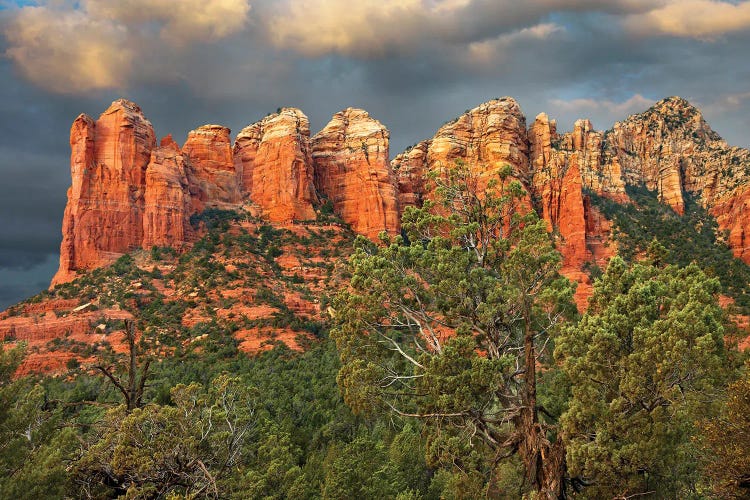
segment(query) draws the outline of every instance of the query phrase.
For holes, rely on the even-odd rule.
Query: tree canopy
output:
[[[544,223],[529,208],[521,184],[510,176],[510,167],[503,168],[492,178],[482,177],[462,163],[434,175],[434,198],[419,209],[407,208],[403,220],[405,237],[397,237],[380,247],[361,238],[350,261],[351,289],[342,292],[335,303],[336,325],[334,332],[343,365],[338,377],[346,402],[358,413],[384,412],[403,417],[417,417],[425,422],[429,433],[427,449],[431,464],[446,464],[466,472],[482,471],[489,480],[489,489],[496,488],[500,461],[517,454],[521,459],[528,488],[555,498],[563,493],[563,448],[554,436],[555,422],[540,417],[537,396],[537,372],[551,360],[549,346],[555,330],[565,317],[574,314],[571,283],[558,274],[561,258],[553,247]]]
[[[571,383],[572,395],[562,421],[567,451],[567,463],[571,474],[583,477],[591,485],[586,491],[591,498],[624,497],[637,494],[654,494],[659,497],[686,497],[695,492],[695,451],[690,438],[697,418],[710,413],[712,403],[719,395],[731,366],[724,345],[725,315],[715,299],[721,287],[717,279],[708,278],[695,264],[684,267],[658,265],[658,258],[628,266],[620,257],[614,257],[601,279],[596,282],[589,307],[579,323],[565,326],[558,339],[555,353]],[[664,249],[652,244],[652,250]]]

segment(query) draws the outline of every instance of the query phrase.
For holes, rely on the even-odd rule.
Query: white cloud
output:
[[[178,43],[186,43],[194,41],[211,41],[220,39],[239,31],[245,26],[251,7],[247,0],[182,0],[174,2],[158,0],[86,0],[83,3],[85,10],[91,17],[108,19],[126,26],[137,28],[152,23],[156,23],[161,26],[160,35],[165,40]]]
[[[116,87],[126,81],[135,56],[134,51],[127,46],[128,34],[125,28],[108,20],[93,19],[78,11],[61,12],[43,7],[24,7],[6,29],[5,35],[10,45],[6,54],[29,80],[45,88],[67,93],[84,92],[96,88]]]
[[[528,37],[545,38],[550,33],[539,33],[555,25],[541,21],[552,12],[583,9],[595,2],[588,0],[534,0],[521,3],[516,0],[357,0],[287,0],[281,3],[275,2],[264,20],[270,42],[277,47],[292,50],[310,56],[337,53],[361,57],[378,57],[392,52],[401,54],[418,49],[419,45],[441,43],[454,48],[468,48],[475,53],[499,49],[514,37]],[[647,0],[617,0],[604,8],[631,11],[636,8],[624,4],[639,3]]]
[[[716,37],[733,32],[750,30],[750,1],[733,2],[718,0],[671,0],[665,4],[645,12],[632,14],[625,17],[623,24],[630,32],[640,35],[665,35],[710,40]]]
[[[321,55],[329,52],[350,53],[361,55],[381,54],[389,47],[403,45],[411,41],[418,26],[417,22],[428,23],[427,13],[421,0],[302,0],[291,0],[271,13],[267,25],[269,37],[272,43],[278,47],[289,48],[307,55]],[[436,8],[449,4],[440,3]]]
[[[215,41],[241,31],[247,22],[250,5],[248,0],[184,0],[169,2],[162,0],[86,0],[79,2],[52,0],[46,4],[14,9],[4,26],[4,34],[8,42],[8,48],[5,53],[27,79],[43,88],[60,93],[83,93],[91,90],[107,88],[124,88],[134,81],[146,77],[141,73],[146,67],[152,71],[151,78],[161,79],[170,59],[186,53],[190,44]]]
[[[509,33],[505,33],[493,39],[470,43],[468,47],[469,57],[472,63],[479,64],[488,64],[499,61],[515,44],[542,40],[546,40],[554,35],[566,31],[563,27],[553,23],[544,23]]]

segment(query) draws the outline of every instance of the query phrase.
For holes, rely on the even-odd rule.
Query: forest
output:
[[[126,331],[128,350],[67,344],[95,363],[68,362],[64,376],[15,375],[28,350],[23,343],[6,343],[0,351],[0,498],[27,498],[448,499],[511,499],[750,498],[750,374],[747,356],[736,348],[741,332],[718,302],[721,294],[733,297],[740,313],[748,308],[749,267],[732,257],[708,215],[693,201],[682,217],[669,212],[645,189],[629,192],[635,204],[625,209],[603,199],[593,200],[615,223],[619,252],[604,269],[590,269],[595,284],[587,311],[579,313],[573,302],[574,284],[559,274],[562,262],[544,223],[533,211],[522,211],[524,191],[506,168],[488,179],[460,164],[432,177],[435,197],[403,213],[402,234],[378,242],[352,237],[338,272],[340,286],[321,298],[326,314],[314,321],[294,316],[252,268],[228,270],[216,261],[219,254],[251,251],[273,273],[280,241],[294,236],[264,225],[254,234],[227,232],[240,215],[225,211],[208,211],[190,221],[207,234],[183,254],[155,246],[150,257],[178,263],[171,276],[139,268],[130,255],[44,295],[103,297],[133,313],[134,319],[105,327]],[[187,306],[151,291],[147,301],[119,285],[158,278],[221,288],[232,273],[256,288],[255,301],[274,304],[278,311],[271,321],[254,327],[284,326],[300,333],[301,353],[275,341],[273,348],[252,356],[241,351],[234,334],[246,319],[213,317],[187,328],[180,322]]]

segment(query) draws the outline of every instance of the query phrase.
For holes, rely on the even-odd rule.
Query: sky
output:
[[[391,130],[391,156],[434,133],[445,122],[489,99],[512,95],[520,104],[530,122],[542,110],[558,121],[558,130],[570,130],[576,118],[588,118],[601,130],[667,96],[680,95],[699,107],[712,127],[732,145],[750,147],[750,1],[704,0],[82,0],[0,1],[0,309],[45,289],[57,266],[63,212],[69,180],[69,126],[80,112],[96,117],[120,96],[138,102],[160,137],[169,133],[182,143],[188,131],[206,123],[222,123],[236,132],[280,107],[299,107],[309,116],[313,133],[321,129],[335,112],[350,106],[366,109]]]

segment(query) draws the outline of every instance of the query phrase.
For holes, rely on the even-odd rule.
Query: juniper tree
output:
[[[614,256],[602,278],[596,282],[588,310],[578,324],[565,326],[558,339],[555,353],[571,383],[572,397],[561,421],[567,449],[567,463],[571,474],[584,477],[590,485],[586,493],[592,498],[623,498],[650,494],[660,498],[671,497],[685,498],[697,481],[694,448],[690,440],[697,416],[706,415],[724,382],[729,364],[724,346],[725,316],[716,299],[721,287],[717,279],[709,278],[695,265],[683,267],[659,265],[659,258],[629,266],[620,258]]]
[[[541,415],[537,395],[537,373],[550,361],[549,343],[557,326],[574,311],[571,301],[573,286],[558,274],[562,259],[552,246],[545,224],[529,209],[521,184],[510,176],[510,167],[501,168],[489,181],[461,163],[432,177],[434,197],[421,208],[407,208],[403,218],[404,237],[397,237],[379,246],[360,238],[350,262],[351,288],[341,293],[335,303],[335,338],[343,364],[338,377],[346,402],[358,413],[386,412],[396,416],[417,418],[426,422],[428,459],[434,464],[447,464],[461,470],[488,470],[490,495],[495,491],[499,463],[517,454],[521,460],[529,489],[538,490],[548,499],[564,496],[564,450],[554,436],[555,423]]]

